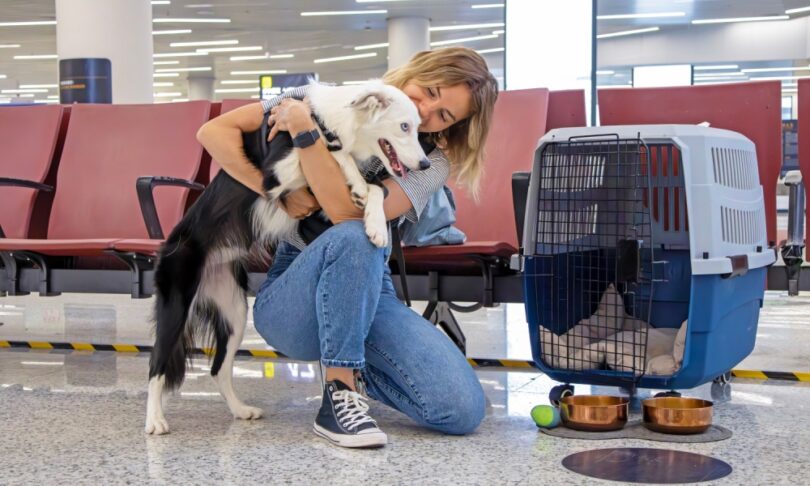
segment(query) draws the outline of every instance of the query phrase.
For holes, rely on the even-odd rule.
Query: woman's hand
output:
[[[268,126],[270,126],[270,131],[268,135],[268,141],[272,140],[279,131],[287,131],[293,136],[303,131],[315,129],[315,125],[311,117],[311,110],[309,104],[306,99],[302,101],[290,98],[285,98],[279,104],[271,109],[271,114],[268,118]]]
[[[285,212],[291,217],[295,219],[303,219],[309,216],[321,208],[317,200],[311,193],[307,187],[304,187],[292,192],[281,198],[281,205]]]

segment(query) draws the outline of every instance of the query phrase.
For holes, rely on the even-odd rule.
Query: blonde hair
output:
[[[383,76],[383,82],[401,89],[410,83],[423,87],[466,85],[471,89],[471,115],[440,132],[432,134],[433,141],[446,153],[457,181],[467,186],[473,197],[477,198],[481,177],[483,173],[484,145],[490,126],[498,91],[497,82],[489,70],[483,57],[472,49],[461,47],[451,47],[417,53],[407,64],[389,71]]]

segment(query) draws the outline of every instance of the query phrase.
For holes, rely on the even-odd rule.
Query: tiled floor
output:
[[[405,416],[372,402],[373,412],[391,440],[383,450],[355,451],[336,449],[310,433],[320,394],[315,367],[310,363],[249,360],[237,361],[235,387],[247,403],[264,408],[266,418],[255,422],[233,421],[206,372],[205,361],[197,361],[180,393],[170,399],[166,413],[172,432],[168,436],[154,437],[143,435],[148,357],[138,354],[5,350],[0,351],[0,416],[3,426],[0,456],[0,484],[123,483],[222,484],[279,483],[320,484],[609,484],[565,471],[560,462],[568,454],[591,449],[626,446],[668,448],[710,455],[733,465],[734,473],[716,484],[807,484],[806,471],[810,458],[810,384],[735,380],[725,391],[708,385],[685,393],[716,400],[715,422],[734,431],[730,440],[704,444],[667,444],[636,440],[584,441],[553,438],[538,432],[528,415],[533,405],[547,403],[548,391],[555,383],[540,373],[478,371],[488,398],[487,418],[477,432],[468,437],[448,437],[417,428]],[[0,299],[0,340],[39,340],[150,344],[148,317],[150,301],[132,301],[126,296],[70,295],[52,298],[26,297]],[[769,292],[761,318],[757,350],[737,368],[810,372],[810,296],[791,298]],[[508,305],[463,316],[460,323],[467,333],[471,357],[531,358],[522,306]],[[260,349],[264,344],[251,329],[244,346]],[[617,391],[578,386],[577,393]]]

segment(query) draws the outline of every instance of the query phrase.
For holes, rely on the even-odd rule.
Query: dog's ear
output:
[[[350,106],[359,112],[363,113],[367,116],[369,120],[374,120],[388,108],[393,102],[392,98],[379,91],[372,91],[368,92],[365,92],[360,95],[351,102]]]

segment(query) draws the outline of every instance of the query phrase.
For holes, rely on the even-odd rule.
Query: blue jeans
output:
[[[449,434],[465,434],[473,431],[482,421],[485,411],[484,393],[475,373],[463,355],[449,339],[433,325],[402,303],[396,296],[387,263],[390,250],[377,248],[369,242],[361,221],[349,221],[332,226],[303,251],[285,243],[280,246],[266,280],[258,291],[254,307],[254,320],[257,330],[272,347],[291,358],[301,360],[319,360],[327,367],[360,368],[369,396],[406,414],[421,425]]]

